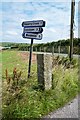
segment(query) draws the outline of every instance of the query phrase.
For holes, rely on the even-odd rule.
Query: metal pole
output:
[[[74,17],[75,5],[75,0],[72,0],[71,5],[71,20],[70,33],[70,57],[69,55],[70,61],[73,59],[73,39],[74,35],[73,30],[74,21]]]
[[[30,50],[29,61],[28,74],[28,79],[30,77],[31,65],[32,53],[33,40],[34,39],[31,39],[31,43]]]

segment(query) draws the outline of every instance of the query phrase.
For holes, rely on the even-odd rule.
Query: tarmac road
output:
[[[68,55],[69,54],[59,53],[54,53],[54,56],[58,56],[58,55],[63,57],[67,57]],[[53,54],[50,52],[34,52],[33,50],[33,53],[38,54]],[[73,54],[74,59],[75,58],[79,58],[80,56],[80,55]]]
[[[76,98],[63,107],[64,108],[59,108],[57,111],[53,112],[52,112],[48,115],[43,118],[80,118],[80,113],[79,115],[80,111],[80,108],[79,110],[80,102],[79,104],[80,98],[80,96],[77,96]]]

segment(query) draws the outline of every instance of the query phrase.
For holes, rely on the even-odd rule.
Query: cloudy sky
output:
[[[22,38],[23,29],[21,25],[23,21],[41,20],[47,21],[46,22],[46,26],[42,29],[44,29],[43,34],[43,39],[41,40],[34,40],[34,43],[43,43],[55,41],[62,39],[66,39],[69,38],[70,34],[70,20],[71,10],[70,12],[71,6],[71,0],[39,0],[35,0],[35,3],[34,0],[6,0],[6,3],[5,0],[2,0],[2,2],[0,2],[0,20],[3,22],[0,22],[0,24],[2,27],[0,29],[0,37],[1,35],[0,43],[1,41],[8,42],[22,42],[30,43],[30,39],[26,39]],[[75,19],[74,36],[77,37],[78,37],[78,0],[74,0],[76,1],[75,15]]]

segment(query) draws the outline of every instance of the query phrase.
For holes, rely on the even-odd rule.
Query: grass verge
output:
[[[32,119],[36,118],[40,118],[45,115],[46,115],[50,112],[55,110],[60,107],[65,105],[68,101],[72,100],[78,93],[79,89],[78,84],[79,86],[78,75],[78,66],[67,68],[63,65],[62,64],[58,64],[54,65],[53,70],[53,89],[52,89],[48,91],[42,91],[38,89],[37,77],[37,73],[36,60],[32,65],[31,77],[28,80],[27,75],[28,62],[28,58],[29,57],[25,56],[26,59],[22,59],[21,52],[17,51],[3,51],[2,54],[2,65],[3,63],[2,72],[3,90],[3,98],[2,96],[3,102],[2,109],[3,115],[3,119],[7,120],[11,118],[14,118],[14,120],[17,118],[21,119],[26,118]],[[11,76],[13,75],[12,72],[14,68],[15,66],[17,69],[22,71],[22,75],[18,85],[13,85],[12,83],[9,85],[7,85],[5,73],[5,69],[8,69],[8,73],[10,77]],[[24,53],[24,52],[22,53],[23,55]]]

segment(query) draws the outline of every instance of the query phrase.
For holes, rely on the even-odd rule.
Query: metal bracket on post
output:
[[[31,65],[32,53],[33,40],[34,39],[31,39],[31,43],[30,50],[29,61],[28,74],[28,79],[30,77]]]

